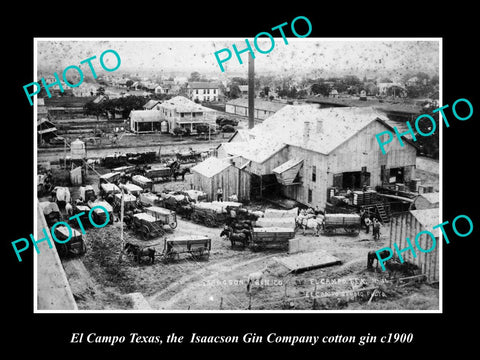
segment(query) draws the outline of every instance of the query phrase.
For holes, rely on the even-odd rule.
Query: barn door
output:
[[[343,173],[339,173],[341,174],[334,174],[333,177],[333,187],[340,189],[342,188],[343,180]]]

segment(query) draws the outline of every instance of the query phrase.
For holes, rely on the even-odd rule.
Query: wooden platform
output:
[[[299,253],[294,255],[290,255],[285,257],[275,257],[274,260],[288,268],[290,272],[295,272],[311,270],[317,268],[328,266],[341,263],[341,260],[323,250],[317,250],[313,252]]]

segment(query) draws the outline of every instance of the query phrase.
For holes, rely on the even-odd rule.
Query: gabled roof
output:
[[[226,153],[230,155],[236,156],[240,156],[245,159],[253,161],[259,164],[263,163],[285,147],[286,144],[274,138],[271,139],[262,138],[258,139],[254,139],[247,141],[239,142],[231,142],[223,144]]]
[[[161,102],[158,100],[157,100],[152,99],[148,101],[143,107],[148,110],[152,109],[153,107],[159,103]]]
[[[175,110],[177,112],[209,112],[214,110],[202,106],[190,100],[183,96],[176,96],[168,100],[165,100],[161,105],[162,108]]]
[[[228,160],[224,160],[214,157],[210,157],[190,169],[193,171],[199,173],[199,174],[209,178],[214,176],[221,172],[232,165]]]
[[[383,121],[387,120],[386,116],[369,107],[336,107],[320,109],[318,105],[308,104],[290,105],[286,106],[265,120],[260,124],[253,128],[250,132],[257,139],[276,139],[277,142],[282,142],[289,145],[293,145],[324,154],[328,154],[370,124],[378,120]],[[304,137],[305,123],[309,124],[309,135],[307,141]]]
[[[215,83],[211,82],[189,82],[188,84],[188,88],[195,89],[218,89],[219,87],[219,85]]]

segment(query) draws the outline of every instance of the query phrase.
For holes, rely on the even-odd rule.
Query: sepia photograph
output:
[[[34,191],[36,244],[28,249],[34,252],[34,309],[36,313],[61,312],[244,313],[369,313],[373,312],[442,313],[442,231],[436,225],[442,223],[442,122],[439,110],[442,105],[442,38],[320,38],[287,34],[287,39],[272,31],[270,36],[243,38],[34,38],[34,71],[32,82],[24,85],[25,106],[32,106],[34,117]],[[13,244],[19,262],[29,242]],[[458,103],[458,116],[465,116],[468,106]],[[305,34],[298,20],[298,34]]]

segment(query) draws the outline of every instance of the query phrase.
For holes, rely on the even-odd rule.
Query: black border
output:
[[[33,148],[33,110],[26,101],[22,86],[32,81],[33,67],[33,37],[238,37],[251,38],[260,32],[301,15],[309,18],[313,26],[311,37],[443,37],[443,104],[451,104],[458,98],[468,98],[474,106],[474,117],[464,122],[452,120],[450,128],[443,130],[443,179],[444,220],[451,220],[460,213],[469,215],[476,226],[478,222],[476,179],[476,138],[478,96],[473,90],[477,83],[474,9],[458,3],[445,10],[438,2],[434,7],[422,7],[418,4],[388,3],[377,6],[365,3],[337,5],[330,9],[320,2],[316,6],[304,4],[267,5],[281,11],[274,14],[271,8],[262,14],[258,7],[240,3],[232,4],[193,6],[185,4],[173,10],[161,5],[140,4],[131,14],[122,4],[116,3],[121,9],[86,5],[71,12],[48,4],[32,9],[31,15],[23,15],[21,34],[4,28],[9,53],[4,71],[8,79],[4,91],[4,105],[8,113],[4,120],[3,152],[5,160],[4,183],[14,188],[6,192],[4,222],[5,235],[2,254],[7,270],[4,274],[6,306],[4,310],[10,321],[4,321],[8,331],[3,340],[10,349],[20,351],[27,342],[36,356],[53,352],[59,354],[81,354],[131,350],[163,354],[168,350],[180,356],[187,349],[187,345],[153,346],[109,346],[69,344],[72,332],[126,335],[131,332],[155,335],[202,333],[207,334],[241,334],[245,332],[318,335],[363,335],[367,333],[380,335],[392,332],[413,332],[416,340],[411,344],[384,346],[377,344],[366,347],[333,345],[320,347],[259,345],[239,346],[192,346],[190,350],[220,351],[226,354],[242,349],[251,352],[260,347],[267,351],[279,350],[285,354],[299,351],[320,354],[355,350],[359,355],[371,349],[388,354],[398,349],[405,355],[415,355],[417,350],[429,350],[430,354],[450,348],[462,347],[463,352],[475,344],[474,332],[466,327],[476,308],[476,249],[477,227],[468,238],[457,238],[444,248],[444,314],[191,314],[33,314],[33,267],[31,256],[19,264],[12,250],[10,242],[25,235],[33,226],[32,188]]]

